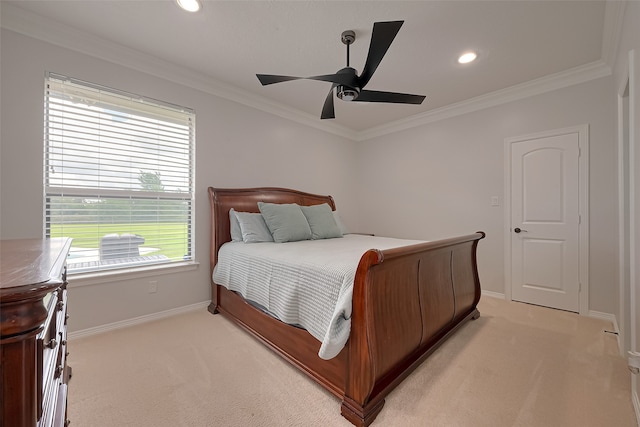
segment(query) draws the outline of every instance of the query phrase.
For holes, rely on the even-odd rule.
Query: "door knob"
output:
[[[527,232],[527,230],[521,229],[517,227],[514,230],[515,233]]]

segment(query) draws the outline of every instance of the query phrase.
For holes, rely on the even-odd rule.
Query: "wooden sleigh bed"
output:
[[[372,249],[363,254],[357,268],[353,290],[351,332],[346,345],[336,357],[325,361],[318,356],[320,342],[303,329],[283,323],[246,302],[240,295],[212,282],[212,300],[208,310],[213,314],[220,313],[249,332],[340,399],[342,415],[357,427],[371,424],[382,408],[386,396],[442,343],[465,322],[480,317],[477,308],[480,297],[480,286],[477,269],[476,252],[478,242],[486,234],[478,233],[381,251]],[[210,264],[212,274],[220,247],[231,240],[229,210],[259,212],[257,202],[276,203],[295,203],[306,206],[328,203],[334,211],[336,205],[331,197],[278,188],[220,189],[209,187],[211,210],[211,241]]]

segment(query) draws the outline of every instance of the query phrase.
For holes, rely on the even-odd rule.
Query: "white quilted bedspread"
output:
[[[357,266],[362,255],[369,249],[386,249],[420,243],[421,241],[357,235],[347,235],[342,238],[281,243],[256,243],[228,242],[221,247],[218,256],[218,262],[214,269],[213,279],[216,283],[241,294],[245,299],[257,303],[284,322],[301,326],[322,343],[318,355],[324,359],[333,358],[340,352],[349,337],[353,286]]]

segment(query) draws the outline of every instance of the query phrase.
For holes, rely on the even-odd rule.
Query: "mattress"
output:
[[[221,246],[213,275],[214,282],[240,294],[246,299],[262,307],[269,313],[283,322],[302,327],[321,342],[319,357],[323,359],[334,358],[341,350],[349,338],[353,287],[356,270],[361,257],[366,251],[373,248],[382,250],[425,242],[423,241],[350,234],[340,238],[280,243],[266,242],[258,243],[228,242]]]

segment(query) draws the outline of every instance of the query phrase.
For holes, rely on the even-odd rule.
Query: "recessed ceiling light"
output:
[[[462,64],[464,64],[469,63],[473,61],[477,58],[477,54],[474,52],[468,52],[463,54],[458,58],[458,62]]]
[[[201,5],[199,0],[176,0],[178,5],[183,9],[190,12],[196,12],[200,10],[201,6]]]

